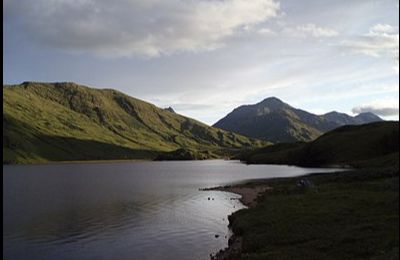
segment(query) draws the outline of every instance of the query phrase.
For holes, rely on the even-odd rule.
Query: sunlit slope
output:
[[[172,151],[181,148],[202,152],[207,151],[212,154],[222,154],[235,149],[262,145],[259,141],[211,127],[197,121],[155,106],[149,103],[131,97],[113,89],[95,89],[72,83],[42,83],[26,82],[20,85],[3,86],[3,163],[23,163],[53,160],[93,160],[100,159],[153,158],[160,152]]]

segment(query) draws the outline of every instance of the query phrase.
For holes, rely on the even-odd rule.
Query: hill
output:
[[[23,84],[3,86],[3,163],[26,163],[50,161],[89,160],[118,159],[152,159],[162,154],[181,149],[185,149],[204,158],[210,158],[229,155],[244,147],[260,146],[262,142],[236,134],[208,126],[202,123],[175,113],[169,109],[163,109],[151,104],[124,94],[112,89],[95,89],[69,82],[59,83],[48,83],[24,82]]]
[[[295,108],[274,97],[270,97],[254,105],[247,105],[241,106],[235,109],[225,117],[213,125],[215,127],[247,136],[267,140],[274,142],[285,142],[308,141],[313,140],[322,134],[328,131],[344,125],[355,125],[368,123],[376,121],[383,121],[379,117],[371,113],[363,113],[354,117],[348,115],[343,113],[331,112],[324,115],[316,115],[300,109]]]
[[[234,234],[230,239],[230,247],[213,259],[366,259],[399,259],[399,167],[390,167],[359,169],[341,172],[321,173],[298,177],[255,180],[232,187],[218,188],[218,190],[266,190],[258,195],[255,205],[235,212],[228,217],[230,226]],[[297,185],[305,180],[311,185],[305,186]]]
[[[291,164],[303,166],[319,166],[342,165],[349,165],[354,167],[375,166],[385,166],[398,163],[399,143],[399,122],[378,122],[362,125],[343,126],[327,133],[326,133],[315,140],[307,143],[303,142],[280,144],[262,148],[256,150],[242,155],[240,159],[250,163],[287,164]]]
[[[311,142],[283,143],[255,150],[244,155],[242,159],[250,163],[293,164],[303,166],[347,166],[356,167],[347,171],[327,172],[289,178],[277,178],[251,181],[231,186],[213,188],[214,190],[231,191],[242,194],[242,199],[247,193],[257,198],[247,208],[237,211],[228,217],[230,226],[233,232],[228,248],[218,253],[214,259],[399,259],[399,122],[377,122],[362,125],[343,126],[327,133]]]

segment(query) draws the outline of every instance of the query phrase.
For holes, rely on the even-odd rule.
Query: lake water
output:
[[[332,171],[332,169],[317,169],[282,166],[260,165],[247,165],[234,161],[213,160],[207,161],[151,162],[60,164],[17,166],[3,166],[3,259],[197,259],[209,259],[209,255],[227,246],[229,235],[227,215],[243,207],[238,201],[229,199],[239,197],[234,194],[216,191],[202,191],[198,189],[236,183],[251,179],[294,176],[313,172]]]

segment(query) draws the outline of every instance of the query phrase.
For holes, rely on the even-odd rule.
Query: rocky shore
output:
[[[247,207],[251,208],[257,206],[257,197],[262,193],[269,190],[272,190],[272,187],[265,185],[261,185],[253,187],[243,187],[239,185],[235,186],[230,186],[218,187],[203,189],[201,190],[214,190],[218,191],[229,192],[241,195],[240,202]],[[214,255],[210,254],[210,260],[220,260],[235,259],[239,258],[241,254],[242,242],[242,238],[234,234],[228,239],[228,248],[222,249]]]

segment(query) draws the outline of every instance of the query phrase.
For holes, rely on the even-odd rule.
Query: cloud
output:
[[[257,31],[257,32],[262,35],[271,36],[277,35],[276,34],[276,32],[275,32],[269,28],[262,28]]]
[[[183,51],[198,51],[211,50],[223,46],[226,39],[245,28],[251,27],[277,16],[280,8],[279,3],[272,0],[232,0],[214,1],[210,0],[188,1],[172,0],[168,1],[160,0],[139,0],[135,1],[123,0],[117,2],[106,0],[38,0],[34,1],[26,0],[15,1],[11,0],[4,0],[5,22],[14,21],[30,39],[60,49],[89,52],[114,57],[135,55],[153,57]]]
[[[398,28],[387,24],[378,24],[373,26],[369,30],[369,32],[357,38],[358,39],[343,41],[341,44],[342,48],[349,50],[353,52],[375,57],[379,57],[385,55],[392,55],[398,63],[399,51],[399,37]]]
[[[384,116],[398,116],[399,114],[399,109],[398,100],[390,99],[389,100],[385,99],[386,100],[377,100],[372,102],[368,104],[366,104],[356,107],[353,108],[352,111],[355,114],[357,114],[365,112],[371,112],[377,115]]]
[[[352,112],[356,114],[358,114],[366,112],[371,112],[377,115],[384,116],[392,116],[399,115],[399,108],[388,107],[378,108],[371,106],[366,106],[362,107],[356,107],[352,109]]]
[[[339,35],[340,34],[336,31],[332,29],[325,27],[319,27],[312,23],[309,23],[304,25],[298,26],[296,28],[296,32],[301,35],[305,36],[309,36],[317,38],[328,37],[334,37]]]
[[[318,26],[312,23],[305,24],[296,26],[290,26],[284,23],[279,23],[278,21],[277,25],[281,28],[275,31],[269,28],[265,27],[257,30],[257,33],[261,35],[274,36],[278,35],[281,36],[299,38],[310,38],[308,37],[317,38],[327,38],[339,36],[339,33],[331,28]]]
[[[394,33],[399,30],[396,29],[396,27],[390,26],[392,25],[384,24],[376,24],[370,28],[370,34],[379,34],[386,33],[386,34],[390,33]]]

